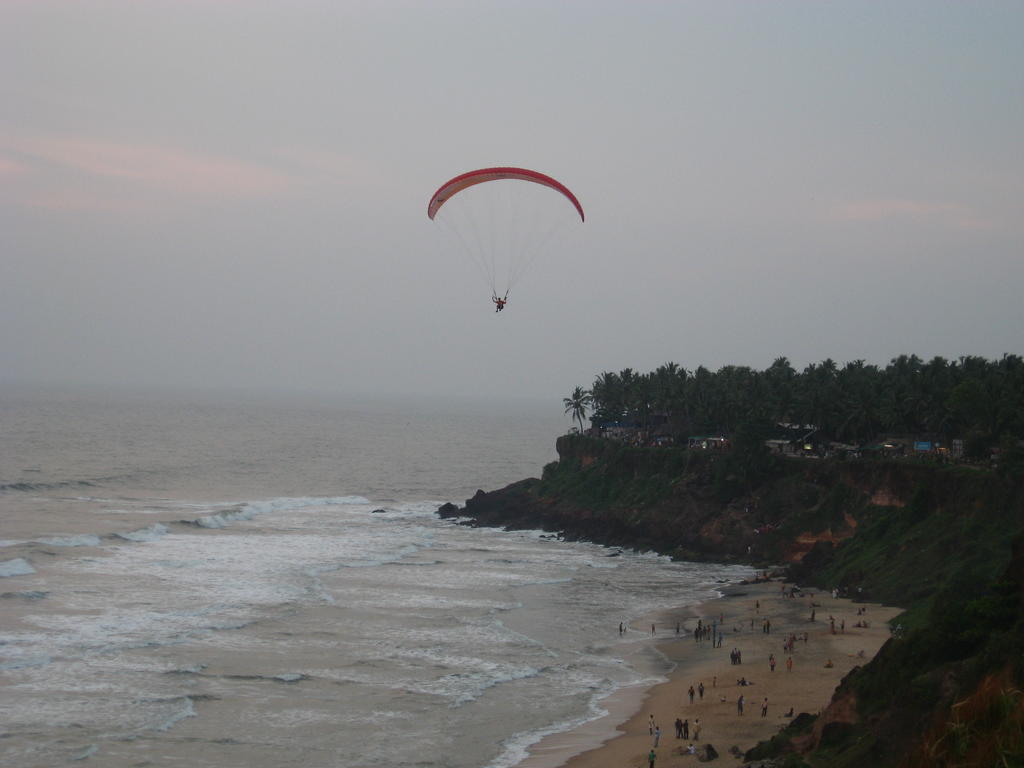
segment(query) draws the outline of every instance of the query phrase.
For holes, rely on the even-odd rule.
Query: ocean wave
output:
[[[77,488],[93,488],[106,485],[120,483],[133,479],[134,475],[113,475],[84,479],[75,479],[31,482],[27,481],[20,481],[4,483],[0,483],[0,493],[9,492],[35,492],[56,491]]]
[[[80,534],[71,536],[59,537],[51,537],[36,539],[37,543],[53,546],[62,547],[99,546],[101,540],[98,536],[91,534]]]
[[[202,561],[198,560],[156,560],[152,562],[153,566],[162,568],[181,569],[193,569],[202,565]]]
[[[71,481],[41,482],[16,482],[0,484],[0,492],[32,492],[58,490],[69,488],[91,487],[95,487],[97,483],[87,480],[75,480]]]
[[[172,701],[182,701],[182,707],[172,714],[166,719],[156,726],[154,730],[163,731],[168,731],[175,725],[182,720],[191,717],[195,717],[197,713],[194,706],[193,697],[187,696],[176,699]]]
[[[83,750],[70,758],[71,761],[80,761],[85,760],[93,756],[99,751],[99,746],[96,744],[91,744]]]
[[[203,528],[218,529],[224,528],[233,522],[252,519],[257,513],[247,506],[243,506],[234,510],[221,512],[213,515],[204,516],[182,522],[198,526]]]
[[[281,673],[274,675],[248,674],[247,675],[237,674],[219,675],[220,679],[230,680],[253,681],[266,681],[291,684],[311,679],[310,676],[302,673]]]
[[[370,500],[362,496],[353,495],[337,497],[287,497],[261,501],[246,502],[229,509],[210,515],[197,517],[191,520],[183,520],[184,523],[206,528],[217,529],[223,528],[234,522],[249,520],[257,516],[277,512],[283,512],[315,506],[360,505],[370,505]]]
[[[23,558],[15,558],[10,560],[0,561],[0,577],[10,577],[34,574],[36,571],[28,561]]]
[[[202,673],[207,668],[207,664],[197,664],[192,666],[165,670],[162,674],[169,675],[197,675]]]
[[[168,527],[160,523],[157,523],[145,528],[129,532],[119,532],[114,534],[114,536],[128,541],[137,542],[150,542],[157,541],[168,532]]]
[[[385,506],[379,510],[393,518],[435,518],[437,509],[442,503],[434,501],[424,501],[422,502],[404,502],[396,504],[392,506]]]
[[[511,667],[496,663],[487,663],[482,665],[482,671],[453,673],[431,681],[423,681],[405,684],[402,688],[418,693],[424,693],[442,697],[448,701],[451,708],[457,708],[476,701],[487,690],[504,683],[536,677],[541,674],[541,670],[529,666]]]
[[[50,594],[48,591],[30,590],[25,591],[0,593],[0,598],[18,598],[26,600],[37,600],[46,598]]]
[[[52,658],[47,655],[39,656],[21,659],[4,663],[0,663],[0,671],[8,671],[20,669],[32,668],[46,666],[52,662]]]
[[[510,768],[524,761],[530,755],[529,748],[546,737],[555,734],[568,732],[608,715],[608,711],[600,703],[621,687],[608,683],[602,687],[591,699],[586,713],[578,717],[565,719],[542,728],[517,734],[501,742],[502,753],[483,768]]]
[[[423,545],[415,544],[408,544],[398,549],[381,556],[346,560],[340,562],[334,565],[322,568],[320,572],[325,573],[342,568],[359,568],[398,564],[403,560],[423,549]]]

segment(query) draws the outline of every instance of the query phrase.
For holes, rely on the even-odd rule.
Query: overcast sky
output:
[[[564,396],[604,370],[649,370],[670,359],[684,366],[766,365],[782,354],[799,367],[827,357],[884,364],[899,353],[950,357],[1024,352],[1024,2],[531,2],[346,2],[286,2],[202,0],[63,2],[5,0],[0,6],[0,381],[428,393]],[[546,172],[572,188],[588,214],[577,233],[533,264],[499,316],[473,266],[443,248],[425,203],[440,183],[464,171],[491,165],[518,165]]]

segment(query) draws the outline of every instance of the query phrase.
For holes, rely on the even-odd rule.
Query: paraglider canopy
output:
[[[548,175],[524,168],[503,166],[479,169],[458,175],[443,184],[429,199],[427,212],[429,219],[435,222],[448,240],[447,249],[465,253],[476,266],[485,283],[490,289],[498,312],[505,306],[510,290],[538,257],[550,250],[555,240],[585,220],[584,211],[577,198],[565,185]]]
[[[527,169],[512,167],[493,167],[468,172],[455,177],[440,187],[431,198],[428,204],[428,217],[433,220],[440,207],[450,198],[462,190],[480,183],[502,179],[515,179],[537,183],[551,188],[559,192],[569,200],[579,213],[581,221],[585,221],[585,215],[582,207],[573,193],[565,186],[550,176]]]

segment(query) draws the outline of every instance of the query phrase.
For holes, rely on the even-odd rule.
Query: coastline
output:
[[[532,746],[517,768],[602,768],[607,765],[644,766],[655,741],[650,732],[651,716],[661,729],[656,768],[696,765],[698,756],[685,753],[690,742],[702,750],[710,742],[718,753],[720,766],[741,766],[743,753],[777,733],[802,712],[817,714],[827,706],[837,685],[853,668],[870,660],[889,637],[887,622],[903,609],[833,597],[827,592],[809,589],[800,597],[783,597],[784,581],[729,585],[721,597],[697,605],[683,606],[637,622],[630,629],[639,633],[674,665],[666,682],[620,689],[601,703],[607,714],[571,730],[546,736]],[[711,638],[696,642],[693,633],[699,619],[706,626],[723,618],[725,627],[720,646],[713,648]],[[700,719],[700,740],[676,738],[674,723],[677,717],[691,724]],[[791,654],[783,650],[784,640],[794,633],[798,637]],[[733,664],[729,656],[735,648],[742,652],[742,664]],[[744,696],[744,713],[738,713],[737,698]],[[760,712],[765,698],[769,701],[766,717]],[[777,661],[774,672],[768,663],[771,653]],[[696,689],[692,705],[688,697],[691,684]],[[751,684],[738,686],[737,679],[744,678]],[[706,687],[702,698],[698,692],[700,682]],[[835,634],[831,633],[830,617],[834,617]],[[787,669],[787,658],[793,657],[792,669]],[[734,745],[740,756],[729,753]],[[816,621],[809,621],[813,608]],[[771,623],[765,633],[765,619]]]

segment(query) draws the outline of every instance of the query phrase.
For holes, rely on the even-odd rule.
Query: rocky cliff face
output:
[[[461,508],[449,508],[441,514],[468,517],[470,524],[556,531],[568,538],[655,551],[681,558],[780,563],[798,561],[819,541],[838,543],[854,533],[864,509],[875,503],[905,505],[911,494],[910,484],[890,478],[866,475],[813,461],[776,460],[763,480],[745,485],[733,481],[726,455],[673,449],[633,449],[604,441],[566,436],[557,441],[559,461],[545,468],[543,478],[520,481],[495,492],[480,491]],[[846,484],[849,491],[838,502],[828,494],[835,484]],[[826,520],[815,512],[828,513]]]
[[[559,460],[545,467],[541,478],[524,480],[497,491],[480,491],[461,508],[453,506],[441,514],[468,518],[469,524],[548,530],[569,538],[652,551],[682,559],[745,562],[757,565],[790,565],[794,579],[861,590],[864,596],[904,605],[933,593],[953,570],[975,554],[961,546],[967,541],[984,548],[976,550],[980,559],[1004,563],[1010,559],[1006,531],[1019,528],[1024,516],[1024,493],[1019,482],[999,478],[989,472],[894,461],[824,461],[662,448],[629,448],[610,441],[566,435],[557,441]]]

